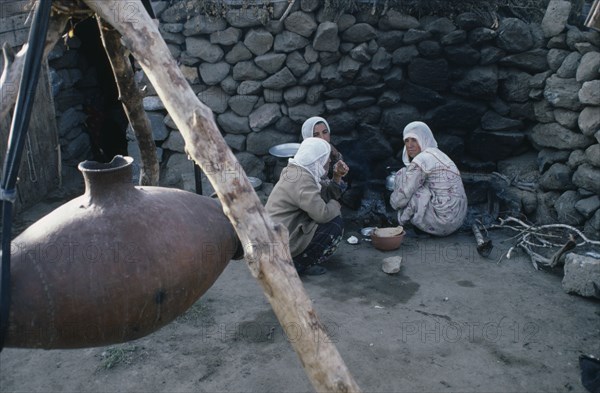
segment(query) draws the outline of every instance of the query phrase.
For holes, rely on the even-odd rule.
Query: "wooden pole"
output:
[[[121,43],[121,36],[118,31],[98,18],[97,20],[103,44],[108,56],[118,89],[120,100],[139,145],[141,157],[140,185],[157,186],[159,181],[159,165],[156,153],[156,146],[154,141],[150,122],[143,106],[143,98],[135,82],[133,70],[125,49]]]
[[[293,266],[288,243],[288,234],[284,227],[274,224],[269,217],[239,163],[225,142],[215,123],[212,111],[199,100],[183,76],[154,23],[143,9],[142,3],[138,0],[125,1],[113,0],[83,0],[91,9],[120,32],[126,46],[138,60],[179,129],[186,143],[186,151],[204,171],[215,190],[244,247],[246,261],[252,274],[259,282],[284,330],[292,328],[296,331],[291,342],[314,388],[320,392],[356,392],[360,391],[335,346],[328,337]]]
[[[600,0],[594,0],[590,10],[584,23],[585,26],[600,31]]]

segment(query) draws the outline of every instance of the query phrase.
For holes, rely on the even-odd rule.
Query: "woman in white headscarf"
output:
[[[443,236],[451,234],[461,227],[467,212],[467,200],[460,173],[454,162],[437,147],[437,143],[430,129],[425,123],[416,121],[408,124],[403,131],[404,147],[402,158],[406,167],[401,169],[395,176],[395,186],[390,198],[390,203],[393,208],[398,210],[398,220],[400,225],[412,224],[418,229],[433,235]]]
[[[337,248],[343,234],[343,223],[341,217],[340,204],[334,198],[326,202],[322,197],[320,180],[325,173],[329,163],[331,149],[329,143],[320,138],[307,138],[302,142],[298,151],[281,173],[279,180],[270,194],[266,204],[266,210],[274,222],[284,225],[289,233],[289,245],[294,264],[299,273],[314,275],[325,273],[326,269],[319,265],[329,258]]]
[[[322,191],[322,195],[325,200],[335,199],[339,200],[347,187],[342,178],[347,175],[349,169],[347,165],[343,160],[341,153],[331,144],[330,137],[331,133],[329,125],[325,119],[321,117],[316,116],[308,119],[303,123],[302,130],[302,137],[305,139],[313,137],[322,139],[328,142],[331,146],[330,163],[327,171],[321,179]]]

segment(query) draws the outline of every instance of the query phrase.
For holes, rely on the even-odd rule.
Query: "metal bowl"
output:
[[[269,154],[276,157],[285,158],[289,158],[294,156],[300,147],[300,143],[285,143],[274,146],[269,149]]]
[[[371,236],[372,232],[377,228],[374,227],[365,227],[361,229],[361,234],[364,236]]]

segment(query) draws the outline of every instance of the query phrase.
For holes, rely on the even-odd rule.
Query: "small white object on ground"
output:
[[[402,261],[402,257],[400,256],[394,256],[392,257],[388,257],[383,260],[382,269],[385,273],[390,274],[394,274],[399,272],[400,270],[401,265]]]
[[[350,236],[347,240],[348,243],[351,244],[357,244],[358,242],[358,238],[354,236]]]

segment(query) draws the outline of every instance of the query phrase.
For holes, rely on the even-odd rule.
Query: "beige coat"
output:
[[[314,177],[305,169],[290,163],[281,173],[279,181],[273,189],[266,204],[266,210],[275,223],[281,223],[286,227],[289,233],[289,243],[291,255],[295,257],[305,250],[315,234],[318,224],[327,223],[340,214],[340,204],[335,200],[331,200],[327,203],[322,199],[320,191]]]

